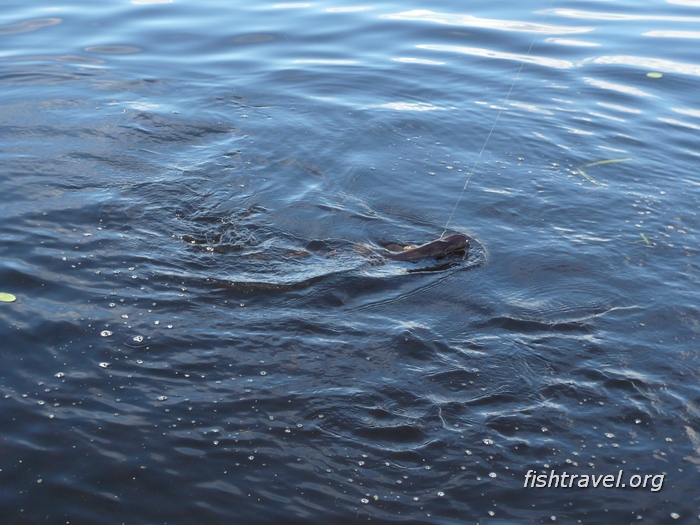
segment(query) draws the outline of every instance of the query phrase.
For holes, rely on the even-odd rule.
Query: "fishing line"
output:
[[[516,82],[526,62],[529,57],[537,36],[536,35],[531,42],[526,54],[522,61],[504,100],[498,112],[491,128],[480,150],[475,162],[467,176],[465,183],[460,193],[453,209],[447,220],[443,231],[439,238],[442,239],[445,234],[468,185],[473,175],[493,132],[502,113],[506,107]],[[551,9],[553,0],[551,0],[547,10]],[[546,16],[546,12],[540,23],[542,24]]]

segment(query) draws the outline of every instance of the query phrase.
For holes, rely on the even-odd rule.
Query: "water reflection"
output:
[[[672,108],[671,107],[672,111],[690,116],[700,118],[700,110],[683,108]]]
[[[695,39],[700,39],[700,32],[692,31],[680,31],[658,30],[652,30],[654,31],[649,31],[642,34],[644,36],[657,37],[672,38]]]
[[[272,6],[275,9],[289,9],[306,8],[311,6],[311,4],[305,3],[286,3],[284,4],[276,4]]]
[[[572,27],[548,25],[522,21],[491,19],[480,18],[470,15],[447,13],[439,13],[426,10],[415,10],[395,14],[383,15],[379,18],[409,21],[421,21],[468,27],[476,27],[509,31],[544,34],[572,34],[590,32],[595,28],[589,27]]]
[[[123,45],[101,45],[97,46],[90,46],[85,48],[85,51],[88,52],[100,54],[126,54],[137,53],[142,51],[141,49],[135,46]]]
[[[637,114],[641,113],[641,110],[635,108],[631,108],[615,104],[598,101],[596,105],[607,108],[623,112]]]
[[[659,117],[658,120],[662,122],[670,124],[688,128],[696,130],[700,130],[700,126],[687,122],[669,118]]]
[[[348,7],[344,7],[330,8],[326,9],[326,12],[335,13],[343,13],[358,12],[372,10],[374,7],[366,6],[350,6]]]
[[[551,43],[559,45],[569,46],[584,47],[594,47],[602,45],[597,43],[578,40],[570,39],[552,38],[548,38],[544,40],[547,43]]]
[[[652,70],[656,70],[671,73],[679,73],[700,76],[700,65],[676,62],[669,60],[647,57],[628,56],[624,55],[619,56],[602,56],[594,59],[593,62],[597,64],[614,65],[628,65]]]
[[[610,13],[596,12],[568,9],[551,9],[537,12],[543,14],[552,14],[563,17],[584,20],[619,21],[647,21],[700,22],[700,17],[672,16],[650,15],[643,15],[623,13]]]
[[[380,105],[380,107],[396,110],[403,111],[444,111],[446,108],[439,107],[426,103],[416,103],[398,102],[389,103]]]
[[[46,27],[56,25],[62,23],[62,19],[58,18],[39,18],[8,25],[0,26],[0,35],[23,33],[31,32]]]
[[[404,63],[422,64],[427,65],[444,65],[445,62],[426,59],[420,59],[412,57],[399,57],[397,58],[392,58],[393,61]]]
[[[632,95],[646,97],[651,97],[656,98],[655,96],[640,89],[631,86],[615,83],[605,81],[588,77],[584,77],[584,82],[594,86],[609,90],[616,91]]]
[[[416,46],[417,48],[435,51],[443,51],[498,59],[511,60],[519,62],[529,63],[560,69],[567,69],[575,67],[575,64],[571,61],[538,56],[501,52],[487,49],[472,47],[444,45],[431,45],[425,44]]]

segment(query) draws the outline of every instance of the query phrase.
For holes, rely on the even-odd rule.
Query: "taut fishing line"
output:
[[[525,56],[521,61],[520,66],[516,74],[504,100],[498,112],[490,130],[480,150],[476,160],[468,174],[464,185],[459,195],[452,211],[439,238],[443,238],[463,196],[466,189],[473,175],[500,117],[508,102],[516,82],[523,68],[525,63],[529,57],[537,37],[535,36],[532,41]],[[553,0],[551,0],[547,11],[551,8]],[[545,11],[545,15],[540,23],[542,24],[547,15]]]

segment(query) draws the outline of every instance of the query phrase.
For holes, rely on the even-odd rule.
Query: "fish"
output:
[[[465,253],[468,249],[469,241],[466,236],[459,234],[454,234],[444,238],[440,238],[417,247],[398,252],[383,252],[382,255],[387,258],[397,261],[413,261],[425,258],[434,257],[441,258],[452,254]]]

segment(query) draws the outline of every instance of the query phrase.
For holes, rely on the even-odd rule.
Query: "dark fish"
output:
[[[431,257],[443,257],[455,253],[463,253],[468,249],[469,241],[464,235],[456,234],[447,237],[438,239],[417,247],[399,252],[386,252],[382,254],[389,259],[399,261],[411,261]]]

